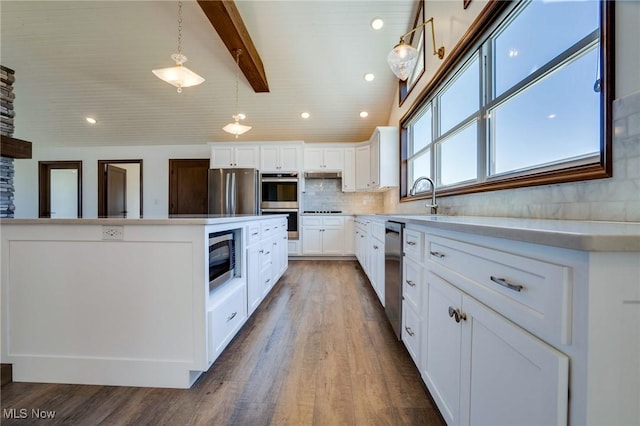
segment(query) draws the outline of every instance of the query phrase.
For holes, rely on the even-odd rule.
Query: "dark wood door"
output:
[[[169,159],[169,215],[184,214],[207,214],[208,206],[208,181],[209,159]]]
[[[108,164],[106,171],[106,205],[107,217],[126,217],[127,212],[126,209],[126,169],[125,169]]]

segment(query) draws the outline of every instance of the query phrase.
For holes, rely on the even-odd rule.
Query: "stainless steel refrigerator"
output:
[[[259,172],[255,169],[210,169],[208,176],[208,213],[223,215],[246,214],[259,215]]]

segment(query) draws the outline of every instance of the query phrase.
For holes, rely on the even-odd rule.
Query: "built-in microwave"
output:
[[[236,258],[236,236],[240,232],[232,230],[209,233],[209,287],[210,291],[227,282],[235,276]]]
[[[298,209],[299,205],[299,189],[298,191],[299,179],[297,173],[261,173],[261,209]]]

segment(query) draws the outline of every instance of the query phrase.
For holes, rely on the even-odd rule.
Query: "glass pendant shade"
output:
[[[178,92],[180,93],[182,87],[191,87],[200,84],[206,80],[183,65],[183,64],[188,59],[183,55],[175,54],[170,57],[177,63],[175,67],[151,70],[155,75],[162,80],[178,88]]]
[[[388,64],[392,71],[399,79],[403,81],[407,79],[411,73],[417,61],[418,55],[417,49],[405,43],[402,38],[399,43],[392,49],[387,58]]]
[[[230,123],[223,127],[223,130],[228,133],[233,134],[237,137],[240,135],[245,133],[253,127],[239,124],[239,120],[245,118],[244,114],[240,114],[238,115],[234,115],[233,117],[235,121],[234,123]]]

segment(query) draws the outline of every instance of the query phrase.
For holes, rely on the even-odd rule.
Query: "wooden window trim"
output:
[[[615,1],[607,0],[601,2],[600,27],[602,102],[600,149],[599,161],[590,164],[538,172],[531,170],[524,175],[510,176],[501,176],[497,178],[488,177],[486,181],[451,187],[438,188],[438,196],[448,196],[560,183],[607,178],[612,176],[613,168],[613,103],[615,91],[615,22]],[[446,58],[431,80],[421,92],[408,110],[401,118],[399,123],[400,133],[400,203],[423,199],[430,197],[430,191],[409,198],[407,150],[407,132],[405,125],[409,122],[443,82],[450,72],[457,67],[485,36],[485,34],[511,5],[513,1],[490,0],[468,30]]]

